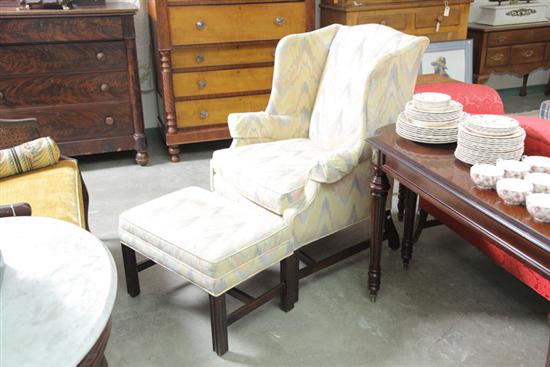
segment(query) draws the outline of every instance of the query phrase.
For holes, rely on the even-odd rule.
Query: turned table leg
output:
[[[411,190],[407,188],[405,199],[405,207],[404,230],[402,244],[402,255],[403,265],[404,269],[408,269],[409,263],[412,256],[412,252],[414,240],[414,229],[415,217],[417,205],[417,194]]]
[[[375,301],[380,286],[381,274],[381,269],[380,265],[385,213],[385,208],[388,192],[390,185],[386,175],[382,169],[384,162],[384,155],[378,150],[373,153],[374,173],[370,183],[371,197],[371,224],[372,232],[371,237],[369,274],[368,285],[371,297],[371,301]]]
[[[399,183],[398,188],[398,201],[397,205],[398,211],[398,219],[400,222],[403,221],[404,217],[405,207],[405,197],[407,189],[403,184]]]

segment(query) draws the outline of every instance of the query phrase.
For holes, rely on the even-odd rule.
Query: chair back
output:
[[[309,137],[324,147],[332,149],[354,145],[369,136],[369,130],[383,126],[389,123],[395,123],[398,114],[412,95],[421,58],[429,42],[427,38],[407,35],[382,25],[369,24],[356,26],[344,26],[339,29],[332,42],[318,90],[310,121]]]
[[[0,119],[0,149],[9,148],[36,139],[40,138],[39,126],[36,119],[32,118],[26,119]]]

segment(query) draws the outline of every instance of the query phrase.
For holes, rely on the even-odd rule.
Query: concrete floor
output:
[[[106,355],[111,366],[436,366],[543,366],[550,332],[545,317],[550,306],[544,299],[494,264],[448,229],[440,227],[427,230],[415,248],[412,264],[408,273],[402,269],[399,253],[385,248],[382,258],[383,274],[382,288],[377,303],[370,303],[366,286],[368,253],[363,253],[303,281],[300,288],[300,301],[292,311],[286,314],[279,309],[277,301],[272,301],[229,328],[230,351],[221,358],[212,353],[207,295],[177,276],[157,266],[141,273],[142,293],[133,299],[126,294],[120,247],[117,238],[118,215],[123,210],[161,195],[191,185],[208,187],[208,162],[213,150],[228,146],[227,142],[183,146],[182,162],[175,164],[169,162],[157,131],[151,130],[149,137],[151,160],[148,167],[134,166],[132,153],[122,153],[80,158],[83,174],[91,195],[90,224],[92,232],[106,243],[114,256],[118,269],[119,291],[112,316],[113,328]],[[275,284],[279,278],[277,268],[270,269],[246,284],[245,288],[253,292]],[[340,236],[331,240],[328,247],[344,246],[351,236]],[[229,308],[238,306],[229,296]]]

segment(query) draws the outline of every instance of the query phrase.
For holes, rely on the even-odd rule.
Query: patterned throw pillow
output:
[[[0,150],[0,178],[6,177],[53,165],[59,161],[60,153],[57,145],[50,137],[43,137],[20,145],[2,150]]]

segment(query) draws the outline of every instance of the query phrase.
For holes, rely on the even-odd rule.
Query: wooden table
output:
[[[0,365],[24,367],[29,366],[64,366],[95,367],[107,365],[103,356],[111,329],[110,317],[115,300],[117,287],[117,274],[113,258],[103,243],[88,232],[75,225],[55,219],[42,217],[12,217],[0,219],[0,247],[4,264],[0,269],[0,310]]]
[[[527,82],[530,73],[540,68],[550,68],[550,22],[540,22],[501,26],[493,26],[471,23],[468,29],[468,38],[474,39],[474,83],[485,83],[492,73],[511,73],[523,77],[523,83],[519,95],[524,97],[527,93]],[[547,86],[546,94],[550,93],[550,80]]]
[[[374,150],[373,157],[374,174],[370,183],[372,202],[371,211],[372,236],[368,286],[372,300],[376,299],[380,286],[381,272],[380,261],[386,201],[390,187],[387,174],[406,186],[404,232],[402,242],[402,256],[404,267],[408,266],[412,254],[413,230],[418,195],[456,221],[475,233],[488,239],[529,268],[550,280],[550,225],[540,224],[533,220],[524,207],[505,205],[498,197],[495,191],[485,191],[475,188],[469,176],[470,166],[455,159],[453,154],[456,144],[440,145],[428,145],[411,142],[398,136],[395,132],[395,125],[390,125],[378,130],[376,136],[367,140]]]

